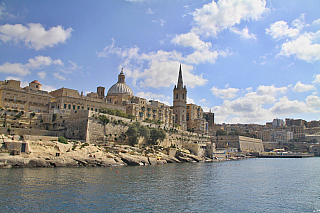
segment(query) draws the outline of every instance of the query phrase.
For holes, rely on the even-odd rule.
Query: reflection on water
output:
[[[184,164],[171,164],[160,166],[136,167],[95,168],[40,168],[6,169],[0,170],[0,212],[60,212],[179,212],[317,212],[320,208],[320,158],[307,158],[305,159],[255,159],[214,163]]]

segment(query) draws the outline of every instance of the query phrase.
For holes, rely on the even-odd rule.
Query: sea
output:
[[[152,166],[98,167],[60,168],[16,168],[0,170],[0,212],[220,212],[320,212],[320,157],[282,159],[266,159],[262,158],[208,163],[193,163],[171,164]]]

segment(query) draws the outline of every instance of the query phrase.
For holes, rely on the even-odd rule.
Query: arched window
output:
[[[178,99],[178,94],[176,94],[176,99]]]
[[[184,93],[182,96],[184,100]]]

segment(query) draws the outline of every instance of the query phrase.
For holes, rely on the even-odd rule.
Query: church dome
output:
[[[108,91],[107,95],[111,95],[126,94],[132,96],[133,96],[133,93],[130,87],[124,83],[117,83],[113,85]]]
[[[112,86],[110,88],[108,91],[107,96],[110,95],[126,94],[132,96],[133,96],[133,93],[131,89],[127,84],[126,86],[125,80],[125,76],[122,68],[121,72],[118,77],[118,82]]]

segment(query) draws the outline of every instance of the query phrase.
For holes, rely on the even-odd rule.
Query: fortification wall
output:
[[[240,150],[243,151],[248,151],[263,152],[264,150],[263,143],[261,139],[250,138],[248,137],[239,136]]]

